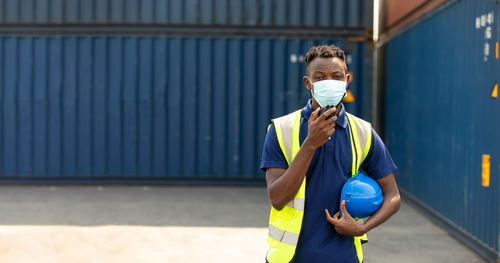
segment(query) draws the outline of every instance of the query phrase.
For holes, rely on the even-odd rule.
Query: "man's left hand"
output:
[[[340,210],[342,213],[342,218],[339,219],[339,212],[335,213],[332,218],[329,213],[327,209],[325,209],[326,217],[327,221],[335,226],[335,231],[339,234],[350,236],[361,236],[365,233],[364,226],[352,218],[346,210],[345,205],[345,200],[343,200],[340,206]]]

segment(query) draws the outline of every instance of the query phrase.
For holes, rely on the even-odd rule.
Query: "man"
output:
[[[360,237],[392,216],[400,208],[400,197],[393,173],[396,167],[381,139],[368,123],[347,113],[341,103],[346,93],[348,75],[344,52],[334,45],[324,46],[311,47],[305,57],[306,74],[303,78],[306,88],[311,91],[312,98],[303,109],[280,118],[274,119],[268,130],[264,146],[261,167],[266,173],[268,197],[272,206],[271,210],[268,241],[269,247],[266,258],[266,262],[322,262],[359,262],[363,260],[361,249]],[[364,224],[360,224],[347,213],[344,202],[340,200],[341,191],[344,184],[361,167],[367,175],[376,180],[383,192],[384,200],[380,207]],[[335,106],[325,112],[320,115],[320,107]],[[343,214],[339,218],[339,208]]]

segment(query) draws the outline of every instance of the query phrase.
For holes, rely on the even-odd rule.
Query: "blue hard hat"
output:
[[[370,216],[378,210],[383,201],[383,195],[380,187],[376,181],[360,172],[358,172],[355,176],[351,178],[344,184],[341,195],[341,201],[345,199],[345,206],[348,213],[354,218],[364,218]]]

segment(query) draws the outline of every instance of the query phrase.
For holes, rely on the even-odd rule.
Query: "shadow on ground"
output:
[[[88,263],[91,258],[106,259],[104,262],[260,262],[265,256],[269,206],[265,187],[135,186],[11,186],[0,186],[0,217],[3,249],[8,251],[3,254],[2,262],[19,262],[20,257],[34,247],[39,248],[39,253],[25,256],[30,260],[44,255],[48,262],[74,262],[79,258]],[[365,263],[428,262],[486,262],[420,214],[416,209],[403,202],[401,210],[387,222],[369,232],[369,243],[364,245]],[[69,256],[64,261],[53,261],[53,257]],[[75,252],[76,248],[82,251],[81,256]],[[198,253],[191,253],[195,247]],[[226,251],[233,251],[230,257]]]
[[[36,186],[21,186],[5,185],[0,187],[0,221],[4,225],[78,225],[82,226],[103,225],[177,226],[213,226],[236,227],[267,227],[269,208],[265,187],[244,187],[156,186]]]

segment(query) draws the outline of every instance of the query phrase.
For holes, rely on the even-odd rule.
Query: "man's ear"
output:
[[[350,73],[346,73],[346,88],[348,88],[349,84],[352,80],[351,77],[352,79],[352,75]]]
[[[307,77],[309,76],[304,76],[303,79],[303,81],[307,90],[311,90],[312,86],[312,83],[310,82],[310,78]]]

